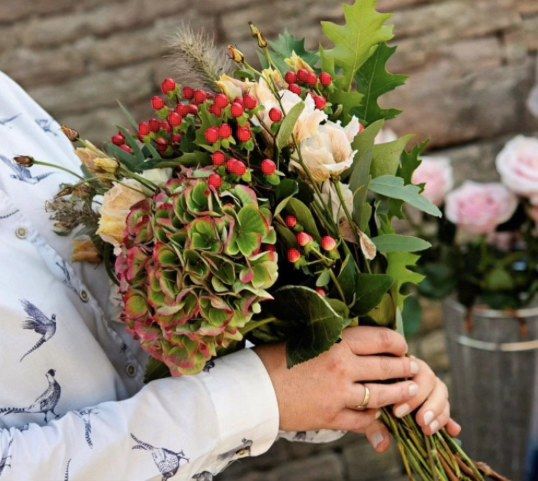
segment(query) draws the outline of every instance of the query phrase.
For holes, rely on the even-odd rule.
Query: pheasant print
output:
[[[11,458],[12,457],[10,454],[6,454],[6,455],[0,458],[0,476],[1,476],[6,467],[11,467],[11,466],[8,462]],[[8,445],[7,449],[7,453],[9,453],[13,440],[11,439]]]
[[[61,262],[57,262],[55,263],[56,265],[60,270],[63,276],[63,282],[67,287],[73,291],[78,294],[78,293],[72,282],[71,275],[67,265],[67,262],[65,260],[61,260]]]
[[[50,369],[46,374],[48,385],[47,389],[29,406],[20,408],[16,407],[0,408],[0,416],[16,413],[35,414],[44,414],[44,422],[47,423],[49,414],[52,413],[57,418],[61,417],[54,411],[60,399],[61,393],[61,388],[59,384],[55,379],[56,370]]]
[[[0,126],[3,127],[8,126],[22,114],[18,114],[7,118],[1,119],[0,120]],[[8,128],[10,128],[9,126]]]
[[[14,211],[4,215],[0,215],[0,220],[3,220],[13,216],[14,215],[20,211],[18,209]]]
[[[19,165],[15,162],[0,154],[0,159],[6,166],[10,168],[13,172],[10,177],[25,183],[34,185],[38,183],[54,173],[55,172],[48,172],[37,176],[33,176],[30,169]]]
[[[55,136],[58,136],[57,132],[54,131],[53,128],[56,124],[50,119],[44,118],[37,118],[39,119],[35,119],[35,123],[46,133],[50,133]]]
[[[165,448],[158,448],[153,446],[138,439],[135,435],[131,433],[131,437],[137,444],[131,449],[135,450],[139,449],[151,452],[152,458],[162,477],[162,481],[166,481],[171,478],[177,473],[182,462],[188,463],[190,461],[185,456],[183,451],[175,452]]]
[[[250,456],[252,446],[254,441],[243,438],[241,446],[219,455],[218,458],[220,460],[232,460],[236,457],[243,457]]]
[[[22,356],[20,360],[22,362],[24,358],[42,346],[42,345],[53,337],[56,331],[56,315],[53,313],[50,319],[32,303],[26,300],[20,300],[28,317],[23,324],[23,329],[32,330],[42,337],[35,343],[33,347]]]
[[[75,414],[82,420],[84,424],[85,434],[85,438],[87,443],[90,448],[93,448],[92,432],[91,415],[99,412],[95,409],[89,408],[79,411],[75,411]]]

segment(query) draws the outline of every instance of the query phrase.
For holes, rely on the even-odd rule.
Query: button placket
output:
[[[28,230],[26,227],[22,226],[16,228],[15,233],[16,237],[22,240],[26,239],[28,236]]]

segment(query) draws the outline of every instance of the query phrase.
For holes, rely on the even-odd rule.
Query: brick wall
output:
[[[119,99],[138,115],[149,113],[148,100],[168,71],[166,57],[169,52],[167,40],[179,23],[185,21],[213,32],[219,43],[236,42],[247,53],[255,48],[249,37],[247,20],[255,21],[269,36],[287,28],[297,34],[308,36],[313,46],[319,37],[319,19],[340,19],[340,1],[330,0],[0,0],[0,68],[18,81],[60,121],[73,126],[95,141],[103,140],[114,132],[114,124],[125,123],[115,104]],[[515,133],[535,131],[538,126],[524,107],[528,92],[536,80],[538,41],[538,0],[379,0],[383,10],[395,10],[394,20],[399,47],[392,69],[411,75],[407,86],[395,92],[387,102],[406,111],[392,126],[398,133],[415,132],[421,138],[430,137],[432,148],[447,151],[459,167],[455,169],[458,180],[468,177],[486,179],[495,175],[491,163],[502,142]],[[400,472],[393,456],[377,457],[353,435],[327,447],[279,443],[265,456],[235,464],[219,479],[238,481],[341,481],[398,479]],[[418,345],[418,352],[442,371],[447,367],[440,330],[431,330]]]

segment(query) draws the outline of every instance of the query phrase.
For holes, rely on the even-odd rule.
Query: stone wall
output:
[[[115,105],[118,99],[139,115],[148,115],[149,96],[158,91],[161,79],[169,74],[168,39],[182,21],[214,32],[218,44],[236,43],[247,53],[255,48],[249,36],[247,20],[255,21],[269,37],[286,28],[299,35],[309,36],[311,47],[318,41],[320,19],[340,20],[340,2],[333,0],[204,0],[0,0],[0,68],[18,81],[48,110],[60,121],[76,128],[92,139],[102,142],[115,131],[115,125],[126,123]],[[535,131],[538,125],[526,111],[525,102],[537,75],[538,29],[538,0],[379,0],[382,10],[395,11],[394,21],[399,48],[392,65],[393,70],[411,75],[408,84],[391,95],[386,104],[404,109],[404,114],[393,122],[392,127],[399,133],[416,132],[419,138],[431,137],[431,148],[449,153],[457,167],[455,171],[459,181],[465,178],[487,179],[495,175],[491,163],[503,142],[515,133]],[[234,464],[218,479],[238,481],[340,481],[401,479],[401,470],[393,454],[377,457],[357,436],[348,436],[330,446],[314,446],[279,442],[264,456]],[[432,315],[420,340],[415,343],[415,352],[429,361],[442,373],[448,370],[443,337],[438,324],[438,316]]]

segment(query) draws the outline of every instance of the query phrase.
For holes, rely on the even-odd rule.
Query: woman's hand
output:
[[[387,449],[390,443],[390,434],[378,419],[382,407],[393,405],[411,405],[420,394],[420,387],[416,381],[403,381],[379,385],[379,381],[393,380],[417,377],[422,382],[419,371],[424,365],[411,358],[403,357],[407,352],[408,348],[404,338],[392,330],[378,327],[355,327],[344,330],[342,341],[316,358],[288,369],[286,365],[285,348],[283,344],[260,346],[255,349],[267,369],[274,386],[280,412],[280,429],[287,431],[305,431],[323,429],[341,430],[364,433],[375,449],[381,452]],[[362,411],[356,410],[365,398],[365,385],[370,391],[369,409]]]

